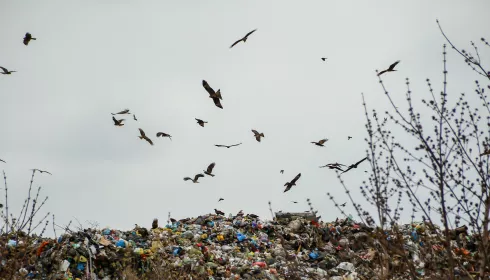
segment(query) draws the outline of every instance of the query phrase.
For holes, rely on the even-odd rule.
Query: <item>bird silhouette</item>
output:
[[[389,68],[378,73],[378,77],[379,76],[386,72],[391,72],[396,71],[398,70],[394,70],[394,67],[401,61],[399,60],[395,62],[389,66]]]
[[[112,115],[121,114],[130,114],[129,109],[125,109],[117,113],[111,113]]]
[[[0,161],[5,163],[7,162],[1,159],[0,160]]]
[[[150,139],[146,136],[144,131],[140,128],[139,127],[140,136],[137,136],[141,139],[142,139],[146,140],[149,144],[153,145],[153,143],[151,139]]]
[[[52,175],[50,172],[38,169],[30,169],[34,171],[34,172],[37,171],[40,173],[46,173],[50,175]]]
[[[23,40],[23,44],[27,46],[30,41],[32,40],[36,40],[36,38],[32,37],[32,35],[31,34],[27,32],[24,37]]]
[[[329,140],[325,138],[326,139],[323,139],[317,142],[310,142],[318,146],[322,146],[323,147],[325,142]]]
[[[480,156],[490,155],[490,149],[485,149],[484,151]]]
[[[3,72],[1,74],[5,75],[9,75],[15,72],[18,72],[16,71],[9,71],[9,70],[5,68],[0,66],[0,70],[1,68]]]
[[[229,145],[219,145],[221,144],[214,145],[217,147],[222,147],[231,148],[232,147],[241,145],[243,143],[237,143],[239,144]]]
[[[356,163],[349,166],[346,170],[341,173],[341,174],[344,173],[345,173],[354,168],[357,168],[359,164],[366,160],[368,158],[366,157]]]
[[[200,126],[203,127],[204,127],[205,123],[209,123],[206,121],[204,121],[200,119],[195,118],[195,119]]]
[[[344,203],[339,206],[344,207],[345,207],[347,202]]]
[[[172,136],[166,133],[162,132],[159,132],[155,135],[158,137],[167,137],[171,140],[173,139],[171,138]]]
[[[322,61],[326,61],[327,58],[323,57],[322,58],[321,57]]]
[[[352,139],[352,137],[350,136],[348,136],[348,140]]]
[[[280,173],[283,174],[284,174],[284,170],[280,170]]]
[[[112,120],[114,121],[114,125],[117,126],[124,126],[124,124],[122,122],[126,119],[123,119],[117,120],[113,115]]]
[[[215,164],[214,162],[210,164],[207,168],[208,169],[204,171],[204,175],[205,174],[212,177],[216,176],[213,174],[212,173],[214,166],[215,168]]]
[[[265,137],[263,133],[259,133],[258,131],[252,129],[251,131],[255,134],[254,135],[255,139],[259,142],[261,142],[261,137]]]
[[[218,202],[225,200],[223,198],[219,198]]]
[[[225,213],[219,210],[215,209],[214,210],[217,216],[218,215],[225,215]]]
[[[322,168],[328,167],[330,169],[336,169],[341,171],[345,171],[339,166],[345,166],[345,165],[337,163],[332,163],[322,166],[319,167]]]
[[[182,180],[186,181],[190,180],[194,183],[199,183],[198,180],[200,178],[205,176],[202,174],[196,174],[194,178],[195,179],[193,179],[189,177],[186,177]]]
[[[213,101],[216,107],[223,109],[223,107],[220,101],[221,99],[222,101],[222,96],[219,89],[215,92],[213,88],[211,88],[207,82],[208,81],[203,80],[202,83],[202,84],[205,89],[209,94],[209,96]]]
[[[285,183],[286,189],[283,191],[285,192],[289,191],[292,187],[296,185],[297,180],[301,177],[301,173],[299,173],[292,181]]]
[[[233,43],[230,47],[231,48],[232,48],[240,42],[244,42],[245,43],[249,36],[257,30],[258,29],[255,29],[253,30],[248,33],[242,38]]]
[[[133,119],[136,121],[138,121],[138,120],[135,115],[134,113],[133,115]]]

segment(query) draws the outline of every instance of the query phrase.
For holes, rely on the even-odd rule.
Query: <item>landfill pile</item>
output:
[[[402,255],[386,254],[386,249],[395,237],[388,231],[383,232],[384,246],[376,236],[379,231],[348,218],[329,222],[321,222],[300,217],[276,219],[272,221],[263,221],[254,215],[225,216],[209,214],[177,221],[173,220],[161,228],[156,219],[150,228],[137,227],[129,231],[122,231],[110,228],[75,231],[68,230],[56,239],[27,236],[21,232],[0,236],[0,279],[208,279],[344,279],[380,279],[379,274],[390,275],[389,279],[411,279]],[[439,279],[447,266],[444,247],[423,222],[401,226],[406,257],[414,262],[418,279]],[[467,271],[474,272],[477,266],[477,245],[475,240],[467,234],[465,227],[454,231],[454,240],[451,244],[456,259],[462,263]]]

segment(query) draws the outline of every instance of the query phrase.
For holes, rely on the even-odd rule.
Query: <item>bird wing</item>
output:
[[[205,89],[209,94],[211,96],[215,95],[215,93],[214,89],[211,88],[207,82],[208,81],[203,80],[202,83],[202,84]]]
[[[215,105],[220,108],[223,109],[222,104],[221,106],[220,99],[218,98],[212,98],[214,102]]]
[[[243,40],[243,39],[244,38],[240,39],[233,43],[230,47],[231,48],[232,48],[237,44]]]
[[[161,137],[166,136],[166,134],[162,132],[158,132],[156,135],[157,137]]]
[[[291,184],[297,183],[295,182],[301,177],[301,173],[300,173],[291,181]]]
[[[250,130],[255,134],[253,135],[258,136],[259,134],[259,132],[255,130]]]
[[[114,115],[112,118],[114,122],[115,125],[116,123],[116,125],[120,123],[115,119]]]
[[[185,181],[192,180],[190,177],[185,177],[183,180]]]
[[[202,122],[204,122],[200,119],[195,118],[196,121],[200,123]]]
[[[348,168],[344,171],[339,174],[341,174],[345,173],[352,169],[353,168],[352,164],[351,166],[348,167],[350,168]]]
[[[237,146],[241,145],[243,143],[237,143],[239,144],[230,145],[230,147]]]
[[[152,140],[145,136],[144,139],[149,143],[152,145],[153,145],[153,144]]]
[[[0,66],[0,70],[1,68],[5,74],[6,73],[9,71],[5,68]]]
[[[197,180],[201,177],[204,177],[204,175],[202,174],[196,174],[194,178],[194,180],[198,181]]]
[[[1,159],[0,160],[1,161],[5,163],[7,162]]]
[[[357,165],[358,165],[367,159],[367,157],[364,158],[353,165],[357,167]]]
[[[389,70],[393,70],[396,65],[401,61],[399,60],[395,62],[389,66]]]
[[[379,71],[378,76],[379,76],[388,71],[386,70],[384,70],[380,72]]]
[[[207,167],[207,171],[208,173],[212,173],[214,166],[215,168],[215,163],[214,162],[212,163]]]
[[[248,38],[248,36],[249,36],[256,31],[258,30],[256,29],[253,30],[246,34],[244,38]]]
[[[139,129],[141,137],[144,137],[142,138],[146,137],[145,133],[140,127]]]
[[[323,139],[317,142],[320,144],[324,144],[327,140],[328,139]]]
[[[218,145],[220,144],[217,145],[215,144],[216,147],[227,147],[224,145]]]
[[[289,191],[291,189],[292,185],[293,184],[287,183],[285,184],[286,188],[284,191],[285,192]]]

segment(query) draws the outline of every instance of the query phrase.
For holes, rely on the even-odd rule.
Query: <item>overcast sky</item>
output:
[[[303,211],[308,209],[305,200],[309,198],[325,220],[333,220],[340,215],[325,195],[331,191],[341,203],[347,200],[333,171],[317,167],[331,162],[352,163],[364,157],[366,148],[361,92],[365,94],[368,107],[384,111],[388,105],[375,73],[399,59],[398,72],[388,73],[384,78],[387,88],[403,102],[406,76],[411,78],[414,95],[421,97],[428,93],[424,79],[433,78],[435,88],[440,90],[443,38],[435,24],[438,17],[447,34],[458,46],[467,47],[470,41],[490,36],[490,1],[261,1],[123,1],[3,1],[0,10],[0,66],[19,72],[0,76],[0,156],[7,164],[0,163],[8,178],[10,210],[18,214],[26,196],[32,168],[48,170],[54,175],[36,174],[35,187],[41,185],[49,199],[40,216],[49,211],[56,214],[57,223],[65,224],[76,217],[80,222],[97,221],[101,226],[128,229],[137,224],[148,227],[155,216],[163,224],[170,210],[176,219],[212,212],[214,207],[232,214],[242,209],[269,219],[268,200],[275,211]],[[451,49],[449,55],[449,93],[472,92],[476,76]],[[342,177],[355,190],[368,175],[363,172],[370,166],[367,162]],[[201,84],[204,78],[216,90],[221,88],[223,109],[216,108]],[[137,115],[137,122],[127,115],[124,127],[114,127],[110,114],[127,108]],[[182,179],[203,171],[211,162],[216,162],[214,178],[201,178],[199,185]],[[302,176],[297,185],[285,194],[283,185],[301,171]],[[141,127],[156,144],[152,146],[137,138]],[[255,28],[247,42],[228,49],[233,42]],[[26,47],[21,42],[26,31],[38,38]],[[266,134],[261,144],[254,140],[251,128]],[[329,139],[323,149],[309,143],[325,137]],[[218,148],[213,144],[233,144],[239,142],[244,144],[232,149]],[[172,140],[154,137],[160,131],[172,134]],[[193,118],[200,118],[209,122],[205,128],[198,126]],[[352,205],[345,208],[354,215]],[[218,197],[226,199],[217,204]]]

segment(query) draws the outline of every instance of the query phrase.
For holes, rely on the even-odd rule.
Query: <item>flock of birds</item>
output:
[[[223,99],[220,89],[216,91],[212,88],[206,80],[202,80],[202,85],[217,108],[223,109],[221,102]],[[319,168],[324,168],[335,169],[341,171],[341,175],[357,167],[368,158],[366,157],[353,164],[347,166],[339,163],[330,163]],[[206,175],[213,177],[216,175],[212,173],[217,163],[212,162],[203,173],[194,174],[194,177],[186,177],[182,179],[185,181],[191,181],[194,183],[198,183],[199,178],[203,178]],[[133,115],[133,120],[138,121],[135,115],[131,113],[129,109],[125,109],[116,113],[111,113],[114,126],[120,127],[124,126],[125,119],[117,119],[116,115]],[[284,192],[289,191],[297,182],[301,178],[301,173],[298,173],[292,180],[284,184]],[[245,36],[233,43],[230,47],[230,49],[234,47],[241,42],[245,43],[251,34],[252,35],[258,29],[254,29],[246,34]],[[143,129],[139,128],[139,139],[147,141],[150,145],[154,145],[153,141],[148,136]],[[253,129],[252,130],[253,135],[257,142],[261,142],[261,139],[265,137],[264,133]],[[30,33],[26,33],[23,39],[23,44],[27,46],[31,40],[37,40]],[[396,61],[385,70],[378,73],[378,76],[388,72],[397,71],[393,68],[401,61]],[[327,137],[318,141],[312,141],[311,143],[320,147],[324,147],[324,144],[328,141]],[[168,138],[172,141],[172,137],[170,134],[163,132],[157,132],[156,137]],[[3,75],[9,75],[18,71],[8,70],[7,68],[0,66]],[[221,147],[230,148],[242,145],[241,141],[240,143],[230,145],[216,144],[215,147]],[[195,118],[199,126],[204,127],[208,122],[201,119]],[[51,174],[50,172],[37,169],[34,169],[34,171]],[[216,214],[221,215],[225,215],[222,211],[215,209]],[[325,61],[328,59],[322,56],[321,60]],[[284,174],[284,170],[280,170],[280,174]],[[349,136],[348,135],[348,141],[353,137]],[[224,200],[222,197],[217,202]],[[0,161],[6,163],[4,160],[0,159]],[[340,206],[345,206],[345,203]],[[293,203],[297,203],[295,200]]]

